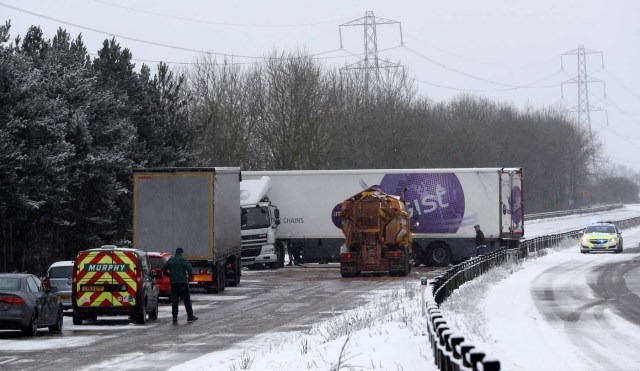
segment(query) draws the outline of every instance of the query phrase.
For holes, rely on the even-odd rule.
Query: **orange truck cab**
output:
[[[149,258],[146,252],[139,250],[106,245],[100,248],[92,249],[79,252],[75,260],[72,279],[72,295],[73,321],[74,325],[81,325],[84,320],[94,320],[99,316],[110,316],[125,315],[129,316],[139,324],[145,324],[147,318],[155,320],[158,316],[158,302],[159,290],[153,275]]]

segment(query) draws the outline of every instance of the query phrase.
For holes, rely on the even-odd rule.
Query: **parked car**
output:
[[[74,261],[59,261],[52,264],[48,269],[44,281],[45,287],[57,287],[59,301],[62,305],[64,310],[71,309],[72,307],[71,299],[72,291],[72,280]]]
[[[84,319],[95,319],[99,316],[128,315],[139,324],[146,324],[147,316],[154,321],[158,318],[158,288],[152,272],[148,254],[142,250],[105,245],[100,248],[91,249],[79,252],[75,260],[72,283],[72,297],[73,319],[74,325],[81,325]]]
[[[50,332],[61,333],[63,325],[63,306],[58,302],[57,287],[48,288],[43,285],[41,280],[32,274],[0,273],[0,329],[21,330],[25,335],[30,336],[36,335],[39,328],[48,327]]]
[[[172,256],[172,254],[168,252],[149,252],[148,255],[150,259],[152,270],[156,278],[156,282],[159,288],[159,296],[166,297],[170,297],[171,291],[170,276],[163,274],[162,269],[166,261],[168,261]]]
[[[613,222],[596,222],[586,227],[580,240],[580,245],[581,253],[587,253],[599,251],[607,251],[617,253],[623,253],[623,239],[621,234]]]

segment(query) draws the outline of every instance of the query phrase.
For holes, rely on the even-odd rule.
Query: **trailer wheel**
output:
[[[240,284],[241,270],[242,269],[241,260],[238,258],[232,266],[232,279],[227,281],[227,286],[232,287],[238,286]]]
[[[216,292],[219,293],[225,290],[226,284],[226,267],[224,262],[218,262],[217,265],[217,277],[218,277],[216,286],[217,290]]]
[[[278,265],[276,266],[280,268],[284,267],[285,254],[285,250],[283,244],[278,242],[276,242],[276,253]]]
[[[432,245],[429,250],[429,258],[430,262],[433,266],[442,267],[451,264],[451,252],[446,244],[439,242]]]

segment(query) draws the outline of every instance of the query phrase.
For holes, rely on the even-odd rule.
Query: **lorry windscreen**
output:
[[[242,208],[242,216],[241,229],[246,230],[262,228],[267,228],[271,225],[270,220],[269,212],[267,207],[252,207],[248,208]]]

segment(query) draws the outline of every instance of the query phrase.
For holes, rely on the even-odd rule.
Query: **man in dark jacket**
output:
[[[480,225],[476,224],[474,227],[476,231],[475,243],[476,247],[476,256],[483,255],[484,255],[486,247],[485,238],[483,233],[480,228]]]
[[[175,256],[171,257],[163,266],[163,270],[165,273],[170,272],[171,293],[173,324],[177,323],[178,308],[180,299],[183,301],[187,315],[187,320],[189,323],[198,319],[193,313],[189,290],[189,278],[193,273],[191,263],[182,256],[184,250],[179,247],[176,250]]]

